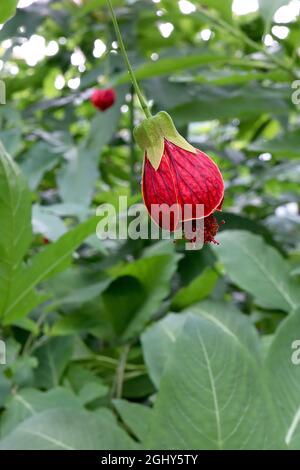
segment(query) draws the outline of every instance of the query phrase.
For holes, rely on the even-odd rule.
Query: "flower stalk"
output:
[[[143,95],[141,91],[136,78],[132,67],[129,60],[124,44],[121,33],[115,13],[112,5],[111,0],[106,0],[108,7],[110,11],[113,24],[117,38],[118,43],[127,68],[131,80],[137,96],[146,117],[146,118],[150,118],[152,116],[146,100]]]

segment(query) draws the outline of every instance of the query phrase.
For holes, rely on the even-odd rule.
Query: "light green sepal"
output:
[[[164,152],[164,138],[181,148],[191,152],[196,153],[196,149],[185,140],[178,132],[170,116],[166,112],[162,111],[156,115],[143,121],[143,122],[134,129],[134,136],[137,143],[143,151],[147,153],[147,157],[156,171],[158,169]]]

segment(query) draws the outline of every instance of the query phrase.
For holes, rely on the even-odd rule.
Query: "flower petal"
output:
[[[220,210],[224,196],[224,184],[222,176],[218,167],[209,156],[199,150],[195,154],[176,146],[165,140],[165,152],[164,154],[170,163],[170,166],[175,178],[175,184],[178,196],[178,200],[183,209],[184,204],[191,204],[193,208],[192,214],[192,218],[197,218],[196,206],[203,203],[204,217],[208,216],[216,210]],[[188,220],[185,216],[182,220]]]
[[[203,205],[203,211],[199,217],[207,217],[217,210],[221,210],[224,196],[224,184],[222,176],[216,164],[204,153],[199,150],[194,153],[181,148],[165,139],[164,151],[158,170],[154,169],[146,154],[145,158],[142,185],[144,201],[149,213],[152,218],[160,227],[172,231],[176,228],[179,221],[189,220],[199,218],[198,205]],[[172,216],[170,221],[168,221],[169,208],[172,206],[173,210]],[[184,205],[190,205],[190,212],[187,212],[187,206]],[[180,205],[176,209],[175,205]],[[160,208],[156,207],[160,204]]]
[[[170,231],[174,231],[178,224],[180,216],[180,208],[178,205],[178,199],[176,186],[174,172],[170,164],[169,158],[164,153],[158,170],[154,169],[149,159],[145,155],[142,183],[142,191],[145,204],[150,216],[156,224],[165,229]],[[174,211],[171,217],[169,217],[170,211],[170,207],[174,207]]]

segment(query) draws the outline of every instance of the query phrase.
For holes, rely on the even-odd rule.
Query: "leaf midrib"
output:
[[[75,450],[75,448],[68,445],[44,433],[37,431],[36,432],[32,431],[25,430],[24,432],[30,435],[40,437],[40,438],[66,450]]]
[[[76,244],[76,246],[72,245],[73,246],[65,251],[63,255],[56,259],[53,263],[48,266],[48,269],[42,271],[40,275],[35,276],[34,280],[30,282],[27,288],[23,289],[21,293],[16,298],[9,306],[7,310],[4,313],[5,316],[8,316],[9,314],[20,301],[37,285],[54,270],[58,267],[57,266],[71,256],[76,249],[89,234],[92,231],[88,231],[88,233],[84,232],[84,236],[80,238]],[[28,270],[30,275],[30,269],[34,269],[34,260],[33,264],[28,268],[23,271],[22,275],[22,279],[28,276]],[[71,231],[64,235],[66,236],[71,233]],[[87,222],[92,223],[92,219]]]
[[[12,274],[14,270],[14,258],[12,255],[15,250],[13,249],[15,245],[15,235],[14,237],[16,231],[15,216],[16,213],[14,209],[12,189],[10,182],[9,174],[7,166],[7,161],[5,158],[5,151],[1,146],[0,151],[3,152],[2,157],[2,167],[4,172],[4,176],[6,180],[5,184],[7,188],[9,204],[8,205],[10,215],[9,220],[10,228],[12,236],[10,238],[9,261],[7,261],[8,266],[7,270],[8,272],[8,276],[5,297],[3,303],[2,311],[0,313],[1,317],[5,311],[6,306],[8,301],[11,289],[12,281]],[[15,169],[12,165],[12,170],[16,178]],[[19,190],[18,186],[16,189]]]
[[[298,426],[300,421],[300,406],[299,406],[292,419],[291,424],[288,429],[285,438],[285,442],[289,447],[289,445]]]
[[[203,340],[201,335],[199,331],[197,331],[197,335],[199,339],[203,352],[206,364],[209,377],[209,379],[211,387],[214,406],[215,412],[216,425],[217,433],[217,443],[220,450],[223,449],[223,445],[222,434],[220,414],[218,399],[217,394],[216,387],[213,374],[212,371],[208,354]]]

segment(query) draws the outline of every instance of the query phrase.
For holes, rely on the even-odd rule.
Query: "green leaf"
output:
[[[228,62],[228,58],[226,55],[210,54],[201,53],[203,54],[190,55],[173,58],[163,58],[156,62],[148,62],[136,67],[135,70],[135,74],[138,80],[148,79],[153,77],[166,75],[196,67],[203,65]],[[130,78],[127,72],[116,78],[116,83],[125,83],[130,82]]]
[[[23,146],[22,139],[22,134],[20,129],[19,128],[16,128],[12,129],[8,129],[0,131],[0,140],[2,143],[7,152],[10,156],[14,158],[19,153]],[[1,89],[0,91],[0,99],[1,99]],[[0,102],[2,105],[1,101]]]
[[[298,150],[300,143],[300,134],[299,130],[291,132],[285,132],[281,134],[273,139],[269,140],[264,139],[260,139],[256,141],[249,146],[249,149],[256,152],[267,152],[279,158],[297,158],[298,160],[299,154]]]
[[[233,72],[229,72],[226,70],[220,70],[217,74],[214,70],[214,72],[203,75],[198,76],[191,80],[197,83],[223,86],[226,85],[239,85],[246,84],[253,81],[257,81],[270,80],[276,82],[286,82],[289,77],[289,73],[281,70],[271,70],[270,72],[262,71],[263,72],[241,70],[241,71],[236,70]],[[253,67],[255,67],[255,63],[253,63]]]
[[[81,6],[78,12],[78,15],[86,14],[98,8],[98,9],[107,5],[105,0],[88,0],[90,1],[86,3]],[[123,0],[111,0],[113,6],[116,7],[124,4]]]
[[[49,332],[50,335],[55,336],[76,335],[74,334],[85,332],[90,332],[92,333],[101,330],[101,333],[103,333],[102,329],[102,325],[101,321],[99,317],[99,307],[96,302],[92,305],[86,304],[81,308],[75,309],[69,312],[70,313],[59,318],[54,324]]]
[[[247,350],[236,338],[218,324],[194,315],[189,315],[181,332],[178,337],[162,378],[160,388],[155,404],[149,433],[148,446],[153,449],[236,449],[266,449],[284,447],[280,444],[277,422],[269,408],[269,398],[264,388],[262,376],[257,364]]]
[[[8,303],[13,287],[13,281],[16,271],[29,247],[31,240],[31,198],[30,193],[22,176],[19,169],[0,143],[0,218],[1,222],[0,239],[0,317],[3,315]]]
[[[113,404],[125,425],[131,430],[135,436],[141,442],[145,441],[148,433],[151,416],[151,408],[137,403],[133,403],[125,400],[119,399],[113,400]]]
[[[69,161],[62,166],[57,175],[57,183],[59,192],[64,203],[82,204],[80,205],[88,206],[92,200],[95,184],[99,176],[98,165],[97,159],[95,157],[95,150],[91,151],[88,151],[84,148],[73,148]],[[97,156],[97,158],[100,154],[100,151]]]
[[[0,404],[2,408],[4,404],[9,396],[11,392],[11,383],[4,373],[4,371],[3,367],[1,367],[0,372]],[[0,434],[1,436],[1,431]]]
[[[119,337],[124,335],[130,324],[136,317],[138,313],[143,307],[147,301],[147,293],[143,284],[134,276],[125,275],[123,276],[118,276],[103,293],[101,299],[100,310],[103,314],[108,324],[112,326],[112,336]]]
[[[183,312],[191,313],[202,317],[215,323],[235,337],[236,341],[240,342],[241,345],[248,349],[249,353],[252,354],[260,363],[262,356],[260,338],[257,331],[248,316],[244,314],[233,304],[225,302],[207,300],[190,307]]]
[[[141,339],[143,350],[144,359],[147,366],[149,375],[153,383],[156,387],[158,389],[165,366],[172,352],[177,337],[181,331],[186,320],[186,316],[181,314],[169,314],[160,321],[153,324],[141,335]]]
[[[19,0],[6,0],[1,2],[0,19],[0,23],[4,23],[11,17],[15,14],[16,9],[18,1]]]
[[[63,374],[67,365],[71,358],[74,344],[72,337],[60,337],[58,338],[52,338],[35,350],[34,354],[38,361],[38,367],[35,372],[35,383],[37,387],[45,389],[58,386],[59,385]]]
[[[179,314],[170,314],[150,327],[142,334],[141,339],[145,361],[147,365],[149,374],[151,379],[157,388],[159,388],[159,383],[168,360],[172,353],[175,342],[182,329],[187,317],[187,313],[192,313],[219,325],[225,331],[233,337],[243,346],[247,348],[252,355],[260,362],[262,354],[258,335],[249,318],[241,313],[234,305],[228,303],[211,301],[207,300],[196,305],[191,306]]]
[[[23,160],[21,167],[22,171],[28,180],[29,187],[33,190],[37,188],[44,174],[54,168],[58,161],[59,157],[57,153],[54,153],[50,146],[44,142],[40,141],[35,145],[24,155]]]
[[[81,403],[85,405],[90,403],[95,400],[106,396],[108,394],[109,390],[108,386],[105,385],[101,383],[97,383],[95,380],[95,382],[91,382],[85,383],[82,387],[79,392],[79,398]]]
[[[98,219],[97,217],[93,217],[62,236],[59,240],[49,245],[42,251],[33,257],[30,264],[27,267],[20,270],[15,277],[14,283],[6,310],[4,314],[4,322],[7,324],[23,317],[41,302],[42,298],[35,293],[34,289],[40,283],[60,271],[67,268],[71,262],[72,258],[72,254],[89,235],[95,232]]]
[[[24,389],[19,392],[14,393],[6,405],[6,409],[3,414],[1,420],[1,438],[8,434],[20,423],[26,419],[42,411],[60,407],[65,408],[67,402],[68,407],[80,408],[80,402],[76,396],[69,390],[61,387],[57,387],[47,392],[43,392],[33,389]]]
[[[214,251],[224,265],[227,272],[232,281],[240,287],[253,295],[257,304],[265,308],[276,309],[280,309],[288,312],[296,308],[300,303],[300,296],[298,287],[296,283],[289,274],[289,269],[288,265],[282,256],[272,247],[266,244],[261,237],[252,234],[247,232],[235,230],[223,231],[218,238],[220,245]]]
[[[112,280],[108,278],[95,283],[80,287],[80,286],[66,294],[61,296],[61,298],[57,292],[55,294],[55,299],[51,306],[52,309],[62,305],[69,305],[76,306],[76,304],[83,304],[95,299],[105,290]]]
[[[151,90],[154,98],[161,108],[166,109],[172,116],[177,126],[183,126],[192,122],[196,122],[215,119],[241,118],[246,119],[268,113],[282,115],[287,115],[292,107],[290,99],[290,90],[284,86],[279,89],[271,86],[267,88],[255,83],[239,87],[229,86],[222,87],[207,85],[192,86],[187,95],[186,90],[186,84],[173,83],[161,80],[151,83]]]
[[[50,241],[58,240],[62,235],[68,231],[62,219],[48,210],[45,210],[45,206],[34,204],[32,208],[32,221],[33,229],[34,233],[38,233],[41,234]]]
[[[11,433],[6,437],[0,441],[0,449],[5,450],[105,450],[135,449],[136,445],[125,432],[117,424],[113,415],[109,410],[105,409],[93,413],[79,410],[75,410],[71,407],[66,406],[65,409],[58,408],[42,412],[28,419],[22,423]]]
[[[206,268],[203,273],[196,277],[189,285],[182,288],[178,291],[172,301],[171,305],[171,309],[178,311],[191,305],[207,297],[212,292],[214,288],[218,278],[218,274],[214,270],[210,268]]]
[[[99,392],[102,386],[102,392],[105,386],[102,381],[97,372],[93,372],[82,365],[80,365],[76,362],[72,362],[68,367],[67,371],[66,380],[68,384],[70,384],[75,393],[79,395],[80,400],[83,401],[89,395],[91,390],[90,385],[94,385],[99,386]],[[92,353],[89,350],[86,357],[90,357]],[[86,383],[87,389],[85,386]]]
[[[202,0],[201,5],[204,5],[215,10],[219,13],[221,18],[228,20],[226,21],[231,21],[232,19],[232,0],[224,0],[221,2],[218,0]]]
[[[223,211],[218,215],[216,213],[216,217],[219,222],[223,219],[225,220],[226,230],[241,230],[251,232],[262,237],[268,245],[274,246],[274,248],[284,254],[284,249],[273,237],[273,233],[258,221],[230,212]],[[272,169],[271,171],[267,173],[272,173]]]
[[[178,256],[173,254],[169,255],[160,255],[144,258],[129,264],[124,267],[115,269],[111,273],[116,279],[103,294],[103,308],[106,316],[111,322],[116,333],[127,339],[139,333],[142,329],[156,312],[160,306],[162,301],[167,297],[170,289],[170,281],[176,269]]]
[[[282,438],[291,449],[300,449],[300,376],[299,353],[296,352],[300,350],[300,310],[294,315],[290,316],[281,323],[269,348],[266,360],[266,368],[268,373],[270,390],[273,391],[272,396],[282,424]],[[293,363],[293,356],[295,358]]]

